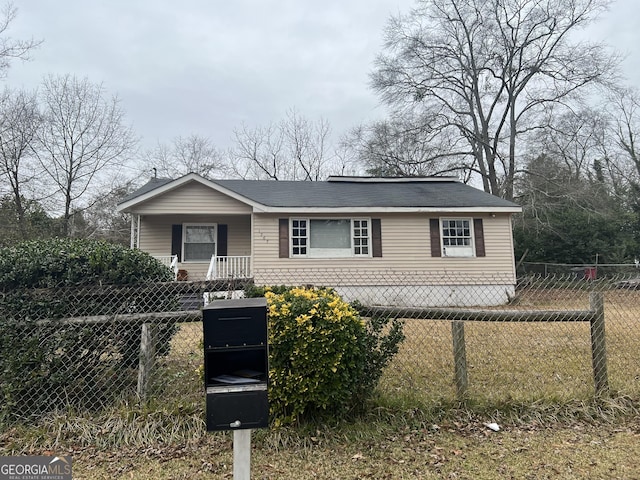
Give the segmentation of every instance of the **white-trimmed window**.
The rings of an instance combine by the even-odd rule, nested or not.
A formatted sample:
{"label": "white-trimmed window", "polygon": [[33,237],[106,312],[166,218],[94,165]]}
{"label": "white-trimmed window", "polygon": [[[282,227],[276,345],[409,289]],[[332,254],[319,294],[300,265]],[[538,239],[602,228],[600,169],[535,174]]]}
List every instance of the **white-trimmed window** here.
{"label": "white-trimmed window", "polygon": [[291,222],[291,251],[293,256],[306,256],[308,247],[308,219],[293,219]]}
{"label": "white-trimmed window", "polygon": [[215,253],[215,241],[216,237],[215,232],[216,228],[216,224],[183,224],[183,262],[209,262]]}
{"label": "white-trimmed window", "polygon": [[295,257],[305,256],[319,258],[334,258],[360,256],[371,256],[371,236],[370,219],[314,219],[291,219],[290,228],[291,254]]}
{"label": "white-trimmed window", "polygon": [[474,257],[473,232],[473,223],[471,219],[463,218],[443,218],[441,221],[441,236],[442,252],[443,256],[452,257]]}
{"label": "white-trimmed window", "polygon": [[368,256],[370,253],[370,247],[371,243],[370,238],[370,221],[367,219],[355,219],[352,221],[353,231],[352,235],[353,241],[353,253],[357,256]]}

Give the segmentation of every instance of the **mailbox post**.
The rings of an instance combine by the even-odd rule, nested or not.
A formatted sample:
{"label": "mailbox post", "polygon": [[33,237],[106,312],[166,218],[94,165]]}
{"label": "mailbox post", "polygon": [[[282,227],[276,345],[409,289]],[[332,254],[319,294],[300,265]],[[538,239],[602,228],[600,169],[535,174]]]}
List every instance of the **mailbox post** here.
{"label": "mailbox post", "polygon": [[203,309],[204,358],[206,398],[206,425],[208,431],[234,430],[234,479],[249,479],[250,465],[250,429],[269,427],[269,408],[267,392],[268,380],[267,305],[265,298],[252,298],[250,299],[226,300],[214,301]]}

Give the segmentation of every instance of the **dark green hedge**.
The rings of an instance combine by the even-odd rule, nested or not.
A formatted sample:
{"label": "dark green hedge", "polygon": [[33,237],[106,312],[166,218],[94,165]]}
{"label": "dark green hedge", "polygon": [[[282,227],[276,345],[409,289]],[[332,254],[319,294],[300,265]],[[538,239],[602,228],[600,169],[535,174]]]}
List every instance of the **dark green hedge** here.
{"label": "dark green hedge", "polygon": [[[140,324],[115,321],[80,323],[67,319],[79,317],[177,310],[180,299],[166,295],[153,297],[152,283],[173,280],[170,270],[148,254],[102,241],[55,239],[26,242],[13,247],[0,249],[0,374],[0,419],[30,416],[61,407],[101,407],[122,395],[123,391],[135,384],[140,342]],[[175,325],[159,325],[157,353],[167,354],[169,342],[176,330]]]}
{"label": "dark green hedge", "polygon": [[129,285],[152,281],[168,281],[173,278],[170,270],[151,256],[141,251],[102,241],[58,239],[25,242],[12,247],[0,249],[0,292],[21,288],[56,288],[68,286],[107,284],[116,285]]}

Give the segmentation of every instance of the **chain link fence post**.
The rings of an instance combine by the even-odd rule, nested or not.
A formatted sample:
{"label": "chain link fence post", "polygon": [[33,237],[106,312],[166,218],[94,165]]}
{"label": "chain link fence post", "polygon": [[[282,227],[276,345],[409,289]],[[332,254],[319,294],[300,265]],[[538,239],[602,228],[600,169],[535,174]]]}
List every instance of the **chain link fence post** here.
{"label": "chain link fence post", "polygon": [[141,327],[141,332],[140,349],[138,375],[137,388],[137,395],[141,402],[145,402],[147,398],[153,366],[155,362],[155,356],[157,333],[157,329],[155,325],[151,323],[143,323]]}
{"label": "chain link fence post", "polygon": [[590,327],[593,369],[595,390],[596,396],[605,395],[609,389],[607,365],[606,342],[605,337],[605,323],[604,296],[602,292],[591,292],[589,297],[590,301],[590,307],[594,314],[590,321]]}
{"label": "chain link fence post", "polygon": [[461,401],[466,397],[468,383],[465,338],[464,329],[464,321],[454,320],[451,325],[452,329],[454,364],[455,373],[454,374],[456,389],[456,395],[458,400]]}

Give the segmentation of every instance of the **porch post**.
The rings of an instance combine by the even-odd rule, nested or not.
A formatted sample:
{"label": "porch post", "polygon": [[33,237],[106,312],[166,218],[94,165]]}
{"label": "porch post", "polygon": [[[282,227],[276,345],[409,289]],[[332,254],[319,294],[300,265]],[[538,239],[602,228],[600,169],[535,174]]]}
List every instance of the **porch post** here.
{"label": "porch post", "polygon": [[137,231],[139,228],[139,215],[134,215],[132,212],[130,219],[130,248],[132,249],[136,248],[137,244]]}
{"label": "porch post", "polygon": [[255,214],[251,213],[250,220],[250,229],[251,235],[250,248],[249,265],[249,269],[248,276],[253,278],[254,274],[254,261],[253,254],[255,250],[254,231],[254,215]]}
{"label": "porch post", "polygon": [[136,239],[136,248],[141,248],[139,247],[140,243],[140,229],[141,219],[141,215],[138,214],[137,217]]}

